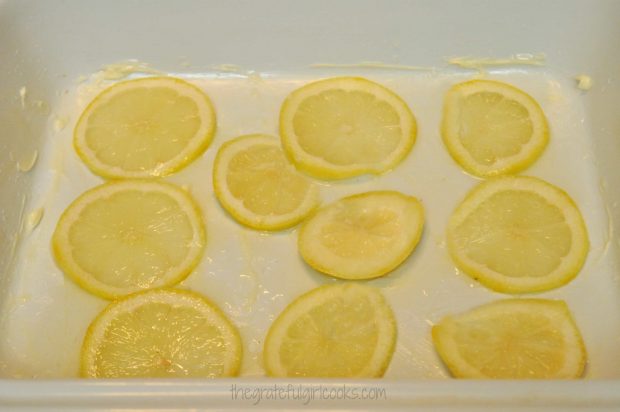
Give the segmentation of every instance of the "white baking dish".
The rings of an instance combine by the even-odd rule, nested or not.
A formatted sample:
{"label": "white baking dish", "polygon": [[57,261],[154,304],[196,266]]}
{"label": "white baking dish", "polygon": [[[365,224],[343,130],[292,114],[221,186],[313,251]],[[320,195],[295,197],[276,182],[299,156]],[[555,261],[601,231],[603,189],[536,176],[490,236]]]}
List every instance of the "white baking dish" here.
{"label": "white baking dish", "polygon": [[[620,175],[616,160],[620,150],[618,111],[620,97],[620,1],[317,1],[313,2],[261,1],[106,1],[0,1],[0,281],[2,304],[0,331],[0,405],[8,409],[202,408],[251,408],[257,397],[242,399],[237,389],[265,390],[258,407],[300,409],[304,400],[266,400],[268,389],[277,383],[284,389],[290,382],[265,379],[260,366],[261,338],[273,317],[295,296],[329,279],[312,273],[299,262],[288,233],[269,237],[240,228],[219,209],[208,184],[183,172],[170,180],[191,185],[206,211],[209,234],[228,233],[211,241],[207,261],[181,286],[196,289],[215,299],[240,327],[245,343],[244,378],[215,381],[75,381],[78,348],[88,322],[105,304],[69,282],[49,257],[49,236],[62,209],[82,191],[101,182],[76,159],[69,142],[78,111],[101,86],[83,78],[112,63],[136,59],[162,71],[195,79],[214,98],[221,126],[212,147],[191,168],[208,171],[218,144],[236,134],[255,132],[276,133],[275,120],[280,98],[302,80],[338,74],[362,75],[386,83],[403,95],[418,117],[420,128],[417,145],[403,166],[381,182],[387,186],[421,196],[429,216],[421,249],[407,265],[387,278],[375,281],[394,306],[399,323],[399,346],[384,380],[346,382],[350,389],[374,388],[385,393],[376,401],[313,399],[309,406],[318,409],[352,407],[406,409],[415,406],[428,409],[467,410],[502,407],[507,410],[614,409],[620,407],[620,284],[618,275]],[[487,76],[506,79],[527,89],[544,105],[552,124],[552,145],[540,162],[526,172],[559,184],[576,198],[589,226],[593,250],[581,275],[567,286],[540,296],[566,299],[585,336],[590,361],[585,380],[570,382],[468,382],[451,380],[434,353],[428,334],[428,321],[501,297],[457,274],[448,260],[417,257],[441,255],[445,217],[474,181],[453,166],[437,139],[441,93],[452,81],[478,75],[478,71],[449,66],[446,60],[458,56],[500,58],[517,57],[513,64],[487,67]],[[262,267],[264,300],[247,306],[240,297],[253,287],[242,276],[248,263]],[[325,200],[374,187],[365,179],[326,188]],[[266,83],[276,85],[257,108],[236,110],[235,101],[260,97]],[[342,381],[303,381],[305,389],[319,387],[337,391]],[[577,90],[574,76],[584,74],[594,80],[591,90]],[[276,263],[268,261],[274,249],[286,250],[287,257]],[[303,274],[287,283],[277,278],[284,270]],[[128,65],[111,67],[106,76],[121,75]],[[435,166],[439,159],[452,167],[443,176]],[[401,173],[411,165],[413,172],[408,181]],[[442,190],[451,195],[432,197]],[[30,230],[42,212],[37,228]]]}

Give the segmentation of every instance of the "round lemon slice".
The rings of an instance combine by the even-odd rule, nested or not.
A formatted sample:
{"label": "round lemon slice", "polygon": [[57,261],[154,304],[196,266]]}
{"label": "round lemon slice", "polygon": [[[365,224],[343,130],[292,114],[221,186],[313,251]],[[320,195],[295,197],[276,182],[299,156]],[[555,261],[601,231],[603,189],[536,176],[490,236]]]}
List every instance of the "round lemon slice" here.
{"label": "round lemon slice", "polygon": [[461,167],[471,174],[482,177],[513,173],[523,170],[537,160],[548,143],[549,133],[546,118],[539,104],[526,93],[506,83],[484,80],[472,80],[454,86],[446,93],[442,125],[442,134],[443,140],[450,154]]}
{"label": "round lemon slice", "polygon": [[153,77],[120,82],[104,90],[89,104],[81,116],[74,130],[74,146],[79,156],[94,173],[106,178],[145,178],[163,176],[178,171],[204,152],[213,138],[216,123],[214,110],[208,97],[197,87],[180,79],[169,77]]}
{"label": "round lemon slice", "polygon": [[177,377],[200,378],[227,377],[237,375],[240,368],[242,348],[239,332],[216,306],[200,295],[187,291],[157,289],[130,295],[109,305],[97,316],[88,329],[82,346],[80,370],[82,376],[92,378],[170,378]]}
{"label": "round lemon slice", "polygon": [[352,77],[337,77],[311,83],[292,92],[283,103],[280,115],[280,132],[284,149],[299,169],[315,177],[327,179],[341,179],[369,173],[379,174],[395,167],[411,150],[416,138],[416,121],[406,103],[392,91],[378,84],[362,78]]}
{"label": "round lemon slice", "polygon": [[171,184],[157,181],[139,180],[127,180],[107,183],[85,192],[72,203],[61,216],[52,239],[53,252],[59,265],[68,276],[85,289],[101,297],[114,298],[144,289],[173,285],[186,278],[200,261],[206,241],[204,225],[199,208],[186,192]]}
{"label": "round lemon slice", "polygon": [[264,363],[268,375],[278,377],[346,377],[369,378],[382,376],[389,365],[395,347],[396,335],[396,323],[393,313],[381,294],[377,289],[354,283],[321,286],[299,297],[286,307],[270,328],[264,346]]}
{"label": "round lemon slice", "polygon": [[299,172],[288,162],[277,138],[259,134],[239,137],[222,145],[215,159],[213,174],[213,182],[216,195],[221,205],[239,222],[254,229],[267,230],[279,230],[293,226],[299,222],[319,205],[319,190],[315,184]]}
{"label": "round lemon slice", "polygon": [[576,276],[584,263],[589,247],[588,235],[584,221],[575,203],[564,191],[539,179],[531,177],[499,177],[487,181],[475,187],[453,213],[448,224],[447,241],[450,254],[460,269],[489,288],[506,293],[526,293],[547,290],[564,285]]}
{"label": "round lemon slice", "polygon": [[422,205],[416,198],[393,191],[376,191],[349,196],[320,209],[309,219],[302,224],[298,239],[298,246],[302,257],[313,268],[323,273],[342,279],[368,279],[383,276],[397,267],[412,253],[419,241],[423,230],[424,214]]}
{"label": "round lemon slice", "polygon": [[586,361],[586,353],[582,338],[566,304],[562,301],[539,299],[508,299],[484,305],[459,315],[446,317],[433,327],[432,335],[436,350],[453,375],[460,378],[527,379],[567,379],[580,377],[583,373]]}

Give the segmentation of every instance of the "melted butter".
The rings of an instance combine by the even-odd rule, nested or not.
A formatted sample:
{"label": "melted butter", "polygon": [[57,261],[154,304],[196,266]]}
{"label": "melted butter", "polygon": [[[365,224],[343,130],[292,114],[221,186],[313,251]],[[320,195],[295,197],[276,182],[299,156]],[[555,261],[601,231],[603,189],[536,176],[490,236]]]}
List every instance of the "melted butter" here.
{"label": "melted butter", "polygon": [[593,79],[588,75],[584,74],[581,74],[575,77],[575,79],[577,82],[577,88],[581,90],[587,91],[591,89],[593,85]]}
{"label": "melted butter", "polygon": [[22,172],[25,173],[29,172],[33,168],[36,163],[38,159],[39,154],[37,150],[34,150],[34,151],[28,158],[16,161],[16,165],[17,169]]}
{"label": "melted butter", "polygon": [[123,79],[134,73],[139,73],[161,75],[167,75],[163,72],[152,68],[146,63],[135,60],[126,61],[105,65],[98,75],[102,80],[118,80]]}
{"label": "melted butter", "polygon": [[612,216],[611,209],[607,200],[609,198],[607,194],[607,183],[602,177],[599,181],[599,192],[603,200],[607,222],[604,243],[602,249],[601,254],[598,259],[599,261],[604,258],[607,254],[609,250],[611,243],[614,238],[614,228]]}
{"label": "melted butter", "polygon": [[357,63],[346,64],[326,63],[315,63],[310,65],[311,68],[361,68],[380,69],[384,69],[404,71],[432,71],[437,70],[433,67],[417,66],[410,65],[394,64],[385,63],[377,61],[364,61]]}
{"label": "melted butter", "polygon": [[26,86],[22,86],[19,91],[20,100],[22,108],[23,109],[27,108],[26,107],[27,90]]}
{"label": "melted butter", "polygon": [[[455,65],[462,68],[473,69],[484,71],[484,67],[503,66],[528,65],[535,66],[543,66],[545,63],[545,55],[541,53],[537,54],[525,54],[517,54],[506,58],[478,57],[471,57],[467,56],[448,58],[447,63],[451,65]],[[357,63],[344,64],[334,63],[315,63],[310,65],[311,68],[342,68],[346,69],[357,68],[380,69],[407,71],[436,71],[436,67],[397,64],[393,64],[376,61],[364,61]]]}
{"label": "melted butter", "polygon": [[455,57],[447,59],[448,64],[457,66],[462,68],[479,70],[483,72],[486,67],[509,66],[521,65],[536,66],[545,66],[546,56],[542,53],[534,54],[524,53],[522,54],[518,54],[505,58],[481,57],[473,57],[467,56],[459,57]]}
{"label": "melted butter", "polygon": [[260,73],[254,72],[248,72],[248,80],[258,86],[264,83],[264,80]]}
{"label": "melted butter", "polygon": [[241,66],[233,64],[221,64],[217,65],[213,65],[209,67],[215,71],[230,73],[233,73],[245,75],[248,71],[243,69]]}
{"label": "melted butter", "polygon": [[[135,60],[130,60],[104,65],[100,70],[89,76],[80,75],[75,81],[78,85],[77,96],[78,107],[83,107],[89,102],[100,92],[106,87],[112,84],[112,82],[122,80],[134,74],[146,74],[162,76],[167,76],[168,74],[162,71],[150,67],[149,64]],[[59,116],[54,123],[55,132],[63,129],[66,125],[67,120]]]}
{"label": "melted butter", "polygon": [[28,214],[25,221],[24,233],[29,234],[38,226],[41,221],[44,214],[44,207],[39,207]]}
{"label": "melted butter", "polygon": [[53,124],[53,128],[55,132],[59,132],[63,130],[66,126],[69,120],[70,119],[66,116],[62,116],[56,115],[54,118]]}
{"label": "melted butter", "polygon": [[223,73],[228,73],[245,77],[249,80],[255,85],[259,85],[262,84],[264,79],[262,78],[261,74],[253,70],[246,69],[238,65],[232,64],[221,64],[209,66],[212,71]]}

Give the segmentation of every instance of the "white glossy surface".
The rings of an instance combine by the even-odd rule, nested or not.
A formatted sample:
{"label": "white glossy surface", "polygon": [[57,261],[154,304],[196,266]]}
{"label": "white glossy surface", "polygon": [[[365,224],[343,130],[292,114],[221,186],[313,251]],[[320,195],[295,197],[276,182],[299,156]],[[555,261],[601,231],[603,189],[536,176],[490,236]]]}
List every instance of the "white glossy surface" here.
{"label": "white glossy surface", "polygon": [[[210,237],[206,260],[182,286],[196,288],[216,300],[241,328],[247,349],[243,373],[248,376],[262,375],[257,355],[270,318],[298,294],[329,279],[302,266],[293,245],[294,232],[266,235],[239,228],[218,206],[211,190],[209,168],[219,143],[244,132],[276,132],[277,112],[281,98],[304,78],[357,73],[380,81],[404,96],[419,120],[419,138],[411,154],[397,170],[384,176],[322,187],[325,201],[375,187],[397,188],[422,198],[428,214],[427,229],[419,248],[405,265],[387,278],[371,282],[381,287],[395,308],[400,330],[399,344],[387,377],[403,380],[446,377],[428,339],[429,323],[446,313],[464,310],[476,304],[500,297],[456,273],[442,246],[443,230],[450,210],[476,180],[463,174],[444,151],[438,136],[441,94],[452,82],[476,72],[466,71],[444,73],[342,69],[308,69],[312,63],[352,63],[367,61],[445,68],[444,58],[456,56],[506,57],[518,53],[546,53],[547,67],[504,68],[492,76],[521,86],[541,102],[550,119],[553,136],[545,155],[527,172],[565,188],[578,202],[590,231],[592,247],[585,269],[569,286],[542,295],[566,299],[584,334],[590,358],[587,377],[620,379],[620,317],[616,238],[606,245],[606,236],[618,232],[620,174],[616,167],[620,130],[616,110],[620,95],[620,54],[616,46],[620,33],[620,3],[613,1],[388,2],[354,1],[294,3],[284,1],[244,2],[157,1],[149,2],[27,2],[0,0],[0,122],[3,126],[0,142],[0,265],[4,297],[0,360],[3,377],[74,377],[78,350],[86,324],[106,304],[71,284],[51,262],[48,238],[62,209],[83,190],[100,182],[82,166],[70,147],[70,133],[87,93],[77,100],[75,80],[107,64],[135,57],[163,70],[199,76],[221,72],[227,62],[264,74],[265,82],[232,74],[200,81],[216,103],[220,127],[213,145],[201,159],[169,180],[187,184],[206,210]],[[596,393],[606,406],[614,405],[618,383],[589,382],[581,386],[547,382],[530,386],[495,383],[491,385],[438,381],[393,384],[402,406],[423,395],[449,407],[451,389],[464,406],[469,394],[516,407],[538,388],[537,397],[553,404],[563,397],[582,399],[573,405],[588,407],[587,393]],[[0,400],[28,406],[29,393],[41,391],[40,405],[49,405],[56,389],[74,401],[88,404],[88,393],[111,393],[104,385],[68,382],[35,388],[26,383],[0,383]],[[43,205],[45,210],[39,226],[21,243],[19,265],[11,270],[11,245],[22,220]],[[193,388],[203,396],[214,396],[229,389],[229,382]],[[138,386],[147,393],[186,390],[183,384]],[[575,88],[574,77],[585,72],[595,83],[587,93]],[[31,172],[19,172],[16,162],[29,160],[36,149],[40,156]],[[141,405],[128,395],[115,401],[115,405]],[[105,395],[90,403],[93,408],[107,404]],[[22,103],[19,91],[24,86],[27,92]],[[488,401],[472,402],[474,410]]]}
{"label": "white glossy surface", "polygon": [[[207,78],[192,78],[210,95],[218,113],[218,132],[211,147],[201,158],[167,180],[186,186],[198,201],[206,216],[208,239],[205,259],[189,278],[179,286],[199,291],[216,301],[240,328],[246,346],[242,376],[263,376],[260,362],[263,339],[272,320],[295,296],[332,279],[315,272],[303,263],[296,250],[296,229],[278,233],[257,232],[240,226],[221,209],[213,193],[211,174],[214,155],[222,142],[243,134],[260,133],[276,134],[280,103],[290,91],[313,78],[304,73],[292,76],[251,76],[212,75]],[[449,86],[472,76],[460,73],[375,73],[367,71],[363,74],[395,90],[411,106],[419,125],[419,137],[410,155],[395,170],[378,177],[366,177],[332,183],[320,182],[324,203],[351,194],[380,189],[398,190],[420,198],[426,210],[426,229],[418,248],[402,266],[384,278],[367,282],[381,288],[396,312],[399,330],[397,351],[385,377],[400,378],[444,378],[449,376],[436,356],[430,338],[430,325],[446,315],[506,296],[489,291],[455,269],[445,249],[445,227],[452,210],[478,180],[463,173],[447,154],[438,132],[443,95]],[[9,376],[36,377],[75,377],[79,348],[87,324],[106,303],[79,289],[56,267],[48,245],[60,213],[83,191],[103,181],[90,173],[75,154],[72,145],[72,129],[68,128],[48,135],[41,152],[32,201],[46,211],[41,223],[22,245],[5,312],[6,326],[0,338],[5,373]],[[580,94],[571,79],[563,79],[539,70],[509,70],[485,76],[512,83],[534,95],[548,116],[552,137],[544,155],[525,173],[550,181],[570,193],[582,211],[590,234],[591,248],[587,263],[577,278],[567,286],[537,296],[566,299],[584,335],[589,354],[588,378],[619,378],[620,354],[616,345],[620,338],[620,300],[615,265],[616,249],[609,246],[608,219],[599,189],[600,179],[592,153],[590,132]],[[64,97],[57,110],[68,114],[73,122],[104,83],[83,83]],[[597,306],[583,296],[596,296]],[[606,324],[594,321],[605,318]]]}

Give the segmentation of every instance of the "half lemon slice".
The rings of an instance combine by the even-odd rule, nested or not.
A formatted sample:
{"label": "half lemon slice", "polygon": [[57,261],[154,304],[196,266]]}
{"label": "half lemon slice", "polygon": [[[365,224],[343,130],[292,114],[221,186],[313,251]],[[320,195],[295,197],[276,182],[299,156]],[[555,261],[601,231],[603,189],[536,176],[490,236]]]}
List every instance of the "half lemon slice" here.
{"label": "half lemon slice", "polygon": [[566,304],[562,301],[539,299],[508,299],[484,305],[459,315],[445,317],[432,328],[433,341],[440,356],[455,377],[464,378],[520,379],[567,379],[580,377],[583,373],[586,361],[586,354],[583,340]]}

